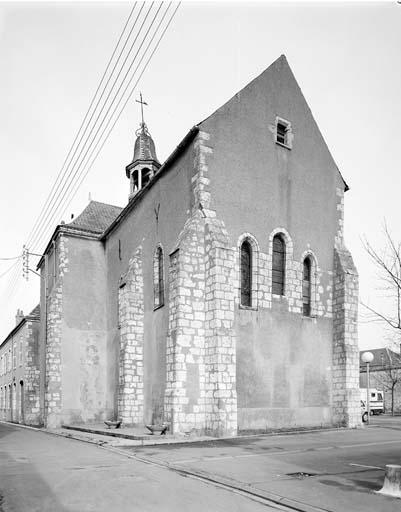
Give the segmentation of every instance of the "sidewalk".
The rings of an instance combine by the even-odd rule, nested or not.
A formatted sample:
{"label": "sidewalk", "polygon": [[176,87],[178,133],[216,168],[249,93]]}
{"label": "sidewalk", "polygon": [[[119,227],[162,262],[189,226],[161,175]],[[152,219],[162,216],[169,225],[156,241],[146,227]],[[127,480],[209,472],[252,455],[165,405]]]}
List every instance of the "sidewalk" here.
{"label": "sidewalk", "polygon": [[154,434],[146,433],[146,427],[137,427],[109,428],[102,423],[87,425],[66,425],[59,429],[42,429],[52,433],[56,433],[63,436],[82,440],[85,438],[101,444],[106,444],[110,446],[146,446],[185,443],[202,442],[212,440],[216,438],[209,436],[197,436],[193,433],[186,435],[173,435],[167,432],[163,436],[158,432]]}
{"label": "sidewalk", "polygon": [[96,444],[106,444],[110,446],[144,446],[195,443],[201,443],[209,441],[219,441],[239,439],[257,438],[267,436],[294,435],[299,435],[318,432],[343,431],[348,429],[331,427],[317,428],[281,429],[268,431],[261,433],[245,433],[234,436],[227,437],[199,436],[194,432],[189,433],[184,435],[180,434],[172,434],[167,431],[165,435],[160,435],[159,433],[151,434],[146,431],[146,427],[125,427],[117,429],[108,427],[103,423],[86,425],[65,425],[59,429],[42,429],[52,433],[56,433],[63,436],[83,440],[83,438],[95,441],[103,441]]}

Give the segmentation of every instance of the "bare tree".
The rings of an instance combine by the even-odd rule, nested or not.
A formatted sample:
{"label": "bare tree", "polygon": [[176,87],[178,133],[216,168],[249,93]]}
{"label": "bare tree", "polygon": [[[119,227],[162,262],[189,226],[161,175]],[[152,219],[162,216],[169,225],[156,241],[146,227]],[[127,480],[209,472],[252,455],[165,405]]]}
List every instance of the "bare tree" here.
{"label": "bare tree", "polygon": [[390,345],[397,346],[397,352],[387,349],[387,359],[383,366],[382,371],[375,372],[374,377],[386,390],[391,391],[391,408],[393,416],[394,414],[394,392],[397,385],[401,380],[401,359],[399,355],[399,342],[401,338],[401,243],[394,240],[389,231],[386,222],[384,222],[384,228],[385,242],[381,251],[376,250],[366,239],[363,242],[365,250],[370,257],[376,268],[377,274],[380,284],[378,289],[381,293],[382,306],[372,306],[362,302],[361,303],[369,313],[368,321],[379,321],[385,324],[391,340]]}
{"label": "bare tree", "polygon": [[385,244],[382,251],[378,251],[365,239],[363,243],[366,251],[375,265],[381,285],[378,289],[386,293],[385,298],[387,299],[391,298],[390,311],[381,311],[378,307],[374,307],[362,302],[363,306],[372,314],[371,320],[384,321],[391,329],[396,331],[401,335],[401,243],[396,243],[391,236],[385,222],[384,226]]}

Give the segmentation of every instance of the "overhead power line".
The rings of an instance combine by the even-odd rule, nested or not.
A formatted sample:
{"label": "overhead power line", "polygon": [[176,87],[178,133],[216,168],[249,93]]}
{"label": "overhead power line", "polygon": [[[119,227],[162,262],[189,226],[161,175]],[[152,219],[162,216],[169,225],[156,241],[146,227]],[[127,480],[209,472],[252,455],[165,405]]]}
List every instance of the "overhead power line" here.
{"label": "overhead power line", "polygon": [[[94,94],[76,135],[52,187],[37,220],[28,236],[27,245],[29,245],[37,231],[40,222],[45,216],[52,198],[58,182],[62,174],[68,160],[85,123],[88,117],[90,111],[95,101],[97,95],[103,83],[120,43],[135,9],[137,3],[136,1],[130,12],[126,22],[117,42],[100,81]],[[128,36],[124,45],[123,48],[124,49],[129,37]],[[129,34],[131,34],[132,28]]]}
{"label": "overhead power line", "polygon": [[[143,8],[144,2],[120,50],[119,45],[123,39],[135,10],[137,3],[135,3],[130,13],[116,45],[78,131],[44,205],[27,239],[27,246],[37,251],[41,250],[40,243],[48,236],[55,216],[60,214],[60,208],[63,214],[75,195],[89,171],[90,171],[121,115],[171,23],[180,5],[179,2],[164,28],[161,28],[172,3],[171,1],[158,21],[156,29],[151,32],[164,3],[160,4],[137,49],[135,55],[131,60],[123,78],[120,83],[117,90],[111,99],[111,103],[107,104],[113,90],[123,72],[124,67],[141,33],[151,9],[150,8],[122,64],[117,71],[117,76],[114,75],[138,20]],[[21,274],[21,258],[17,260],[5,273],[11,273],[6,292],[8,297],[12,296],[19,286]],[[114,77],[114,82],[108,94],[84,143],[84,137],[109,84]],[[110,125],[117,110],[123,101],[123,105],[104,138],[104,134]],[[70,170],[72,163],[80,145],[84,145]],[[161,34],[153,48],[151,46],[160,30]],[[95,135],[86,148],[90,135],[96,129]],[[117,103],[108,119],[109,112],[120,94]],[[137,62],[136,61],[143,46],[147,46]],[[78,165],[75,174],[71,179],[72,171]],[[144,59],[147,59],[141,70],[139,69]],[[121,95],[120,93],[127,80],[129,80]],[[107,106],[107,110],[101,120],[102,113]],[[105,121],[106,123],[99,137],[99,133]],[[130,70],[136,66],[129,79]],[[113,64],[113,60],[118,52],[117,60]],[[127,91],[133,81],[134,85]]]}
{"label": "overhead power line", "polygon": [[[150,31],[159,12],[160,8],[157,11],[146,33],[142,42],[135,55],[134,59],[131,63],[115,95],[102,119],[83,156],[74,174],[73,178],[75,182],[71,181],[60,199],[58,211],[53,214],[52,221],[57,214],[62,215],[70,203],[83,180],[80,180],[91,157],[99,144],[104,133],[111,121],[126,92],[141,64],[163,21],[172,2],[170,2],[153,34],[128,83],[121,95],[116,106],[110,115],[109,119],[107,120],[111,109],[117,98],[139,53]],[[99,132],[107,119],[106,126],[98,139]],[[75,190],[73,189],[78,182],[78,188]],[[91,150],[94,143],[95,147]],[[134,87],[138,84],[138,80]]]}
{"label": "overhead power line", "polygon": [[[139,29],[136,35],[127,55],[124,60],[102,105],[100,110],[83,144],[75,161],[69,171],[65,183],[66,187],[63,186],[61,190],[58,193],[55,201],[59,206],[60,202],[60,197],[62,196],[64,189],[69,190],[72,182],[75,178],[79,169],[79,165],[81,165],[86,156],[91,145],[95,139],[98,132],[113,103],[121,88],[121,84],[117,90],[103,118],[100,122],[100,126],[89,144],[88,148],[86,146],[101,117],[109,99],[116,85],[131,52],[142,31],[151,12],[154,4],[154,2],[152,2],[142,21]],[[125,80],[130,69],[137,56],[138,52],[137,51],[121,83]],[[159,4],[159,7],[143,40],[145,39],[162,5],[163,4]],[[52,215],[49,222],[52,223],[59,212],[56,209]],[[136,23],[141,12],[140,11],[135,22]],[[78,170],[76,167],[79,160]],[[98,107],[99,102],[97,104]]]}
{"label": "overhead power line", "polygon": [[[81,177],[78,185],[69,199],[69,202],[63,207],[62,216],[75,196],[78,190],[88,173],[89,173],[97,158],[103,148],[126,106],[140,80],[150,61],[157,49],[177,10],[180,4],[180,2],[177,6],[163,32],[154,48],[143,69],[141,73],[135,83],[122,108],[118,114],[102,143],[95,156],[91,162],[88,167],[87,167],[82,170],[87,172],[81,172]],[[112,117],[111,117],[108,122],[101,135],[96,145],[89,156],[88,161],[89,161],[100,142],[105,132],[110,124]],[[122,97],[113,112],[113,116],[121,102]]]}
{"label": "overhead power line", "polygon": [[[112,106],[121,90],[122,86],[127,78],[129,73],[129,69],[131,69],[138,55],[140,49],[144,44],[147,37],[156,19],[156,17],[160,10],[160,7],[153,18],[151,26],[149,27],[126,73],[103,118],[100,122],[100,124],[85,153],[74,175],[75,182],[70,182],[61,198],[58,204],[58,209],[54,210],[49,218],[49,222],[53,221],[56,215],[60,215],[60,208],[66,204],[68,200],[73,199],[67,196],[68,191],[71,190],[70,195],[74,196],[76,192],[75,188],[78,182],[78,188],[83,180],[79,178],[83,174],[78,174],[79,170],[88,154],[90,150],[91,145],[94,144],[96,138],[109,113]],[[151,43],[160,29],[161,25],[172,2],[170,2],[162,17],[158,24],[157,28],[154,32],[139,62],[141,63],[144,59],[149,49]],[[168,22],[162,31],[162,34],[157,43],[157,47],[158,47],[180,4],[178,4]],[[38,246],[46,236],[46,232],[42,232],[40,237],[36,240]],[[146,64],[146,68],[156,50],[156,45],[155,48],[150,52],[151,54]],[[139,66],[138,64],[133,74],[130,79],[129,84],[135,78],[135,74],[138,70]],[[125,87],[123,94],[118,102],[118,106],[120,104],[124,94],[126,93],[128,87]],[[136,86],[145,69],[144,68],[134,86]],[[107,122],[107,126],[111,122],[111,118]],[[90,154],[89,158],[93,155],[94,149]],[[98,139],[96,146],[101,142]],[[128,94],[132,95],[134,89]],[[106,104],[104,102],[103,107],[103,111]],[[115,114],[115,108],[111,116]],[[100,118],[100,114],[97,118],[97,122]],[[125,108],[127,101],[126,101],[123,108]],[[93,132],[94,127],[91,131]],[[122,114],[120,113],[118,117]],[[114,129],[115,122],[113,126]]]}
{"label": "overhead power line", "polygon": [[[90,111],[96,99],[96,97],[109,70],[115,55],[118,50],[121,41],[134,12],[137,3],[136,1],[130,12],[126,22],[111,56],[101,79],[78,131],[67,155],[55,181],[52,187],[42,210],[28,238],[27,246],[33,243],[33,236],[37,231],[39,225],[43,225],[43,220],[46,219],[46,214],[49,209],[49,205],[55,193],[62,183],[65,178],[65,173],[63,174],[66,164],[83,127],[88,117]],[[16,266],[10,276],[4,291],[3,296],[9,298],[14,294],[20,282],[21,272],[21,265]],[[45,228],[49,226],[46,224]]]}
{"label": "overhead power line", "polygon": [[0,278],[1,278],[8,274],[18,263],[18,261],[15,261],[7,270],[0,274]]}
{"label": "overhead power line", "polygon": [[2,261],[15,260],[22,257],[20,256],[22,255],[17,255],[19,256],[11,257],[0,257],[1,262]]}

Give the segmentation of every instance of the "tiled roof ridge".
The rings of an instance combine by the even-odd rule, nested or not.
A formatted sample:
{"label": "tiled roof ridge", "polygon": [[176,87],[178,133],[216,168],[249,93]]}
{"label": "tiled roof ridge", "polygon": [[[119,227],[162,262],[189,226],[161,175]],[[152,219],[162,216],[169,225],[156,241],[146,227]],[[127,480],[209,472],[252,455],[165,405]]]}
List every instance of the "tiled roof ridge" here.
{"label": "tiled roof ridge", "polygon": [[[109,207],[111,207],[122,210],[124,208],[122,207],[108,203],[103,202],[94,200],[91,199],[88,204],[87,206],[88,206],[92,203],[94,203]],[[84,208],[83,212],[85,210]]]}
{"label": "tiled roof ridge", "polygon": [[366,363],[361,360],[362,354],[366,352],[370,352],[373,354],[374,358],[370,365],[372,367],[382,366],[383,363],[388,365],[388,363],[394,361],[394,364],[401,364],[401,353],[397,352],[391,348],[387,347],[382,347],[374,349],[363,350],[359,352],[360,366],[362,367],[366,367]]}

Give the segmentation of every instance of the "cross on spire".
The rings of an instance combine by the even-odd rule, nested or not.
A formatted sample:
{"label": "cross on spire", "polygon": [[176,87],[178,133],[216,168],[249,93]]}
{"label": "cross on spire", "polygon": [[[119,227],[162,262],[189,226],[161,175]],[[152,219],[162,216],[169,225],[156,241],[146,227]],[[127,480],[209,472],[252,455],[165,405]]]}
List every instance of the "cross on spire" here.
{"label": "cross on spire", "polygon": [[141,126],[144,127],[145,125],[144,121],[143,106],[144,105],[148,106],[148,104],[147,103],[143,101],[142,94],[140,91],[140,100],[134,100],[137,102],[141,104],[141,113],[142,121]]}

